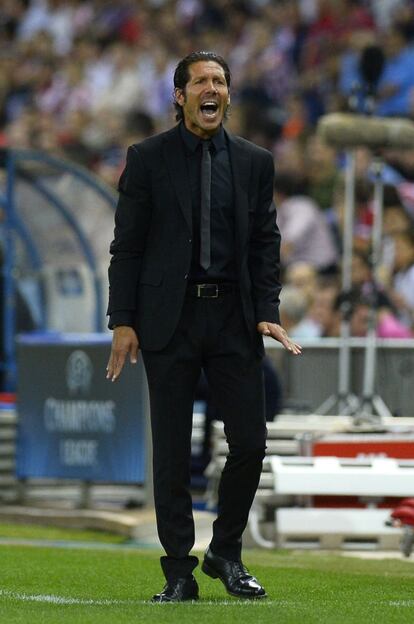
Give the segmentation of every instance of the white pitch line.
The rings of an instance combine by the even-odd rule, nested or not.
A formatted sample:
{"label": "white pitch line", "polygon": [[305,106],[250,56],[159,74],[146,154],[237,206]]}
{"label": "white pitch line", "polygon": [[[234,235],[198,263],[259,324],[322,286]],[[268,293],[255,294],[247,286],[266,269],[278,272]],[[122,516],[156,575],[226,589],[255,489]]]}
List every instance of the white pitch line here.
{"label": "white pitch line", "polygon": [[[166,603],[154,603],[150,601],[140,600],[95,599],[86,599],[44,594],[27,594],[0,589],[0,598],[6,598],[19,601],[30,602],[36,602],[60,605],[88,605],[92,606],[127,605],[148,605],[156,607]],[[268,606],[281,603],[278,601],[271,600],[261,601],[259,600],[255,601],[221,600],[215,601],[209,600],[201,601],[195,601],[191,604],[198,605],[215,605],[219,606],[226,605],[239,606],[256,605],[260,604]]]}
{"label": "white pitch line", "polygon": [[[99,599],[87,599],[45,594],[27,594],[0,589],[0,598],[4,598],[14,600],[26,602],[35,602],[59,605],[74,605],[97,606],[124,605],[148,605],[154,607],[161,607],[169,603],[154,603],[149,600],[143,600]],[[183,603],[184,606],[239,606],[246,607],[255,606],[268,607],[272,606],[287,607],[306,607],[305,600],[301,603],[297,601],[281,600],[254,600],[250,601],[242,600],[225,600],[203,600]],[[381,605],[395,607],[399,608],[404,607],[414,607],[414,599],[407,600],[371,601],[372,605]]]}
{"label": "white pitch line", "polygon": [[126,604],[138,602],[138,601],[107,599],[100,600],[75,598],[52,595],[32,594],[27,594],[5,590],[0,590],[0,597],[3,597],[19,601],[38,602],[65,605],[67,604],[74,605],[78,604],[83,605],[101,605],[122,604]]}

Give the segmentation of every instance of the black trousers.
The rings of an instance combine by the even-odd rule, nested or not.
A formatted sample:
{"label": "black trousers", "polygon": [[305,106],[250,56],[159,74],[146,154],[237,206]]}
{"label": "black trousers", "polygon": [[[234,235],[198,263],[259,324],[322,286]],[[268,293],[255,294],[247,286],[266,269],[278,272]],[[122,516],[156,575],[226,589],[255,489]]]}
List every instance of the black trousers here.
{"label": "black trousers", "polygon": [[213,526],[211,548],[216,555],[235,560],[240,559],[242,534],[247,524],[249,511],[259,482],[265,450],[266,428],[264,404],[263,375],[260,356],[245,327],[238,293],[227,293],[215,298],[200,299],[187,295],[178,327],[172,339],[166,348],[158,352],[142,351],[149,387],[153,446],[154,492],[158,534],[167,556],[160,559],[166,579],[189,574],[199,561],[189,554],[194,544],[194,527],[191,496],[189,490],[193,400],[201,369],[206,373],[213,399],[221,413],[229,450],[218,491],[218,514]]}

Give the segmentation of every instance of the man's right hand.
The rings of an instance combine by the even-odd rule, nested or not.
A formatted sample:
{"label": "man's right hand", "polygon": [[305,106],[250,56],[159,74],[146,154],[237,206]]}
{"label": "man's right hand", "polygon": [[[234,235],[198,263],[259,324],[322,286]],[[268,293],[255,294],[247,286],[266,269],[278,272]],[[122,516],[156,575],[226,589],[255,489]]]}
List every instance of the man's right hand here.
{"label": "man's right hand", "polygon": [[129,354],[131,364],[136,364],[138,355],[139,345],[138,339],[136,333],[132,327],[128,326],[118,326],[113,331],[113,335],[111,352],[107,367],[107,373],[106,378],[114,382],[119,376],[123,368],[127,355]]}

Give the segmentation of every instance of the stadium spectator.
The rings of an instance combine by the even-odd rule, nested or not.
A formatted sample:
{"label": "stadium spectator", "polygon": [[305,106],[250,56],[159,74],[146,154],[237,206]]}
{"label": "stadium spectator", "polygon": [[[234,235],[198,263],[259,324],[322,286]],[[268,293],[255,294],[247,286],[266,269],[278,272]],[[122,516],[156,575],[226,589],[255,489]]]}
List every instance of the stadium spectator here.
{"label": "stadium spectator", "polygon": [[362,336],[366,333],[362,329],[364,322],[369,323],[369,310],[376,309],[376,334],[382,338],[407,338],[412,336],[411,332],[398,318],[390,298],[385,290],[381,272],[378,267],[374,277],[369,255],[359,250],[354,250],[352,257],[351,273],[352,285],[349,298],[352,310],[351,317],[351,335]]}
{"label": "stadium spectator", "polygon": [[413,100],[414,78],[411,70],[414,59],[414,51],[412,47],[413,32],[409,23],[395,20],[390,27],[380,37],[372,32],[357,33],[351,40],[351,48],[343,54],[340,61],[339,88],[342,94],[348,98],[349,109],[361,112],[374,113],[381,116],[406,116],[411,114],[413,110]]}
{"label": "stadium spectator", "polygon": [[412,69],[414,64],[414,51],[411,44],[412,33],[402,24],[395,24],[385,33],[384,50],[387,59],[379,81],[377,95],[378,99],[377,114],[385,116],[407,116],[413,114],[414,76]]}
{"label": "stadium spectator", "polygon": [[382,277],[384,284],[389,285],[390,283],[393,264],[394,263],[395,243],[394,235],[411,230],[414,226],[414,222],[410,215],[404,207],[401,201],[398,191],[394,186],[386,185],[383,191],[383,237],[382,244],[381,265]]}
{"label": "stadium spectator", "polygon": [[339,287],[335,280],[326,280],[323,278],[319,280],[319,285],[315,291],[313,299],[305,319],[313,329],[318,337],[335,337],[339,335],[340,320],[340,316],[335,306],[336,300],[339,294]]}
{"label": "stadium spectator", "polygon": [[[375,332],[378,337],[383,338],[409,338],[413,336],[412,332],[397,318],[393,311],[391,302],[385,293],[376,290],[372,281],[370,284],[366,283],[361,287],[354,285],[349,293],[341,293],[337,298],[334,306],[336,318],[339,322],[343,314],[343,303],[346,302],[348,306],[347,318],[349,319],[350,327],[350,335],[354,337],[365,337],[371,327],[375,327]],[[340,326],[338,321],[337,327],[338,336],[340,331]]]}
{"label": "stadium spectator", "polygon": [[296,339],[309,338],[317,338],[320,334],[320,330],[318,325],[311,319],[306,317],[308,309],[308,301],[304,292],[298,288],[292,285],[288,285],[283,288],[283,295],[281,292],[280,310],[281,322],[290,335]]}
{"label": "stadium spectator", "polygon": [[392,283],[391,297],[401,319],[410,329],[413,325],[414,311],[414,229],[405,232],[401,232],[394,235],[395,248],[394,249],[394,273]]}
{"label": "stadium spectator", "polygon": [[335,150],[327,145],[315,134],[310,136],[306,144],[305,155],[305,168],[308,181],[308,192],[310,196],[322,210],[326,210],[332,207],[334,189],[339,176]]}
{"label": "stadium spectator", "polygon": [[284,283],[294,287],[301,291],[305,295],[308,306],[312,302],[314,294],[318,286],[318,276],[317,271],[314,266],[306,262],[295,262],[286,267]]}
{"label": "stadium spectator", "polygon": [[283,237],[282,241],[281,256],[282,264],[286,266],[298,262],[307,262],[320,271],[330,271],[336,268],[337,255],[329,228],[323,214],[316,204],[306,194],[306,184],[304,179],[297,174],[283,172],[275,174],[275,200],[278,211],[278,223]]}

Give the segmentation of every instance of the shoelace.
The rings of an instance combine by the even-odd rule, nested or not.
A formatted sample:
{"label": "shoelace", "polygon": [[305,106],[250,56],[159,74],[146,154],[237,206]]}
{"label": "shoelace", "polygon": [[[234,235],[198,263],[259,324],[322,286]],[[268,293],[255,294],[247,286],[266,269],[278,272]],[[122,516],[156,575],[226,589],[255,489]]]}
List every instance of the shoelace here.
{"label": "shoelace", "polygon": [[250,574],[247,569],[242,563],[236,562],[236,565],[234,566],[236,574],[235,578],[239,579],[248,578],[253,578]]}

